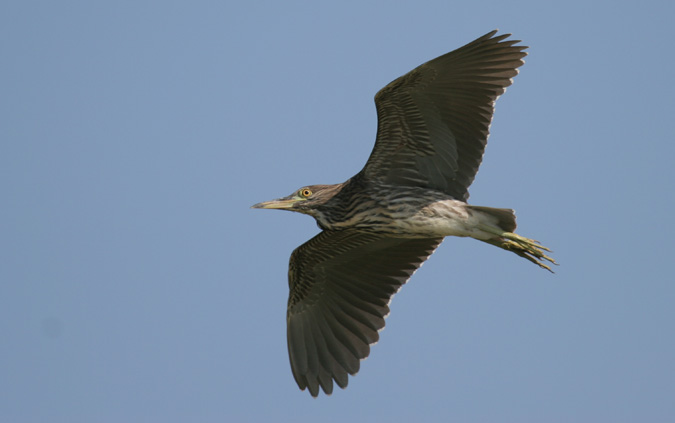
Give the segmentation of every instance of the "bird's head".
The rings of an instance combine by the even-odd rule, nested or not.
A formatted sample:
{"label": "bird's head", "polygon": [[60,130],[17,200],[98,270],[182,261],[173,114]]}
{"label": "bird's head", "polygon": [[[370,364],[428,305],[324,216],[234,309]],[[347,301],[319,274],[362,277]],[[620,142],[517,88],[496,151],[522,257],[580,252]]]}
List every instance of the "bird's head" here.
{"label": "bird's head", "polygon": [[300,188],[288,196],[273,200],[259,203],[252,206],[252,208],[269,209],[277,209],[288,210],[310,215],[317,218],[321,215],[319,208],[335,196],[342,188],[342,184],[335,185],[313,185]]}

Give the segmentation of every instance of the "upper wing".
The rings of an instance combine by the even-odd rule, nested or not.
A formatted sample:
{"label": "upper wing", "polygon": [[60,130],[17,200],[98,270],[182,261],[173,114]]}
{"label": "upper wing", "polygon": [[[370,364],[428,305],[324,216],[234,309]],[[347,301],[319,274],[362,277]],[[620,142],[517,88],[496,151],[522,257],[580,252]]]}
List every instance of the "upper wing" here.
{"label": "upper wing", "polygon": [[287,338],[290,361],[294,378],[303,391],[307,386],[312,396],[317,396],[320,385],[326,394],[332,393],[334,379],[341,388],[347,387],[348,374],[354,375],[359,371],[360,360],[369,355],[370,345],[379,340],[378,331],[385,326],[384,318],[389,312],[388,305],[392,297],[437,247],[442,242],[442,238],[426,239],[412,239],[390,238],[354,230],[324,231],[296,249],[291,256],[289,272],[290,291],[287,316]]}
{"label": "upper wing", "polygon": [[455,198],[466,201],[469,187],[477,173],[487,141],[495,101],[511,83],[523,61],[525,46],[515,46],[519,41],[502,41],[511,34],[495,36],[495,30],[464,46],[426,63],[388,84],[376,94],[375,99],[378,116],[378,128],[375,146],[362,172],[366,178],[384,183],[431,188],[448,193]]}

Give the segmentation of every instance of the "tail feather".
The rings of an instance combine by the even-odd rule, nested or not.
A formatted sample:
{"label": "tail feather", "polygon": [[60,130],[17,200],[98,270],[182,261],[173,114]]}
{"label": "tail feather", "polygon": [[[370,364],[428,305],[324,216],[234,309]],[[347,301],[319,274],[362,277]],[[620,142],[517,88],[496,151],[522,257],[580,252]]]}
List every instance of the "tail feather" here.
{"label": "tail feather", "polygon": [[466,205],[471,210],[480,212],[496,218],[499,228],[506,232],[514,232],[517,226],[515,213],[513,209],[503,208],[495,208],[480,206]]}

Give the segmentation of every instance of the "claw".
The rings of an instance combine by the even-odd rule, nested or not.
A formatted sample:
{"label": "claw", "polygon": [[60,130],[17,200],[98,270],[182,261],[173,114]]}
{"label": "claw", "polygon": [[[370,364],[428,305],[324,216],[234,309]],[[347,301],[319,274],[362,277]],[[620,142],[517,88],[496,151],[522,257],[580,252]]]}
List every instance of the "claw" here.
{"label": "claw", "polygon": [[544,253],[552,251],[543,245],[538,241],[524,237],[511,232],[504,232],[496,228],[485,226],[480,228],[485,231],[492,234],[497,235],[498,238],[484,241],[506,250],[511,251],[526,259],[542,268],[554,273],[552,269],[544,261],[557,265],[554,259]]}
{"label": "claw", "polygon": [[527,259],[542,268],[554,273],[550,266],[549,266],[543,262],[544,260],[556,265],[557,265],[554,259],[543,253],[542,250],[551,251],[548,249],[538,244],[522,241],[515,241],[508,239],[501,241],[501,244],[495,244],[498,246],[506,250],[511,251]]}

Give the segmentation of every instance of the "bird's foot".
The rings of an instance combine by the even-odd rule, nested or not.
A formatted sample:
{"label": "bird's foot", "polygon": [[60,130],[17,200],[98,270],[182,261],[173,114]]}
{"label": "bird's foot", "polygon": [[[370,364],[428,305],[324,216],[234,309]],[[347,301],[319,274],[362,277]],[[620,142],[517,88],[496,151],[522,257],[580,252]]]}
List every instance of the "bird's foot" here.
{"label": "bird's foot", "polygon": [[543,268],[553,273],[551,267],[544,262],[547,262],[557,265],[554,259],[548,256],[545,252],[550,252],[550,249],[540,244],[538,241],[520,236],[514,233],[505,232],[501,236],[502,238],[500,247],[506,250],[512,251],[517,254],[525,258]]}
{"label": "bird's foot", "polygon": [[554,259],[545,254],[552,251],[543,245],[538,241],[524,237],[511,232],[504,232],[495,228],[489,227],[485,227],[481,229],[498,236],[494,239],[486,241],[501,248],[515,253],[524,258],[553,273],[552,269],[546,262],[557,265]]}

